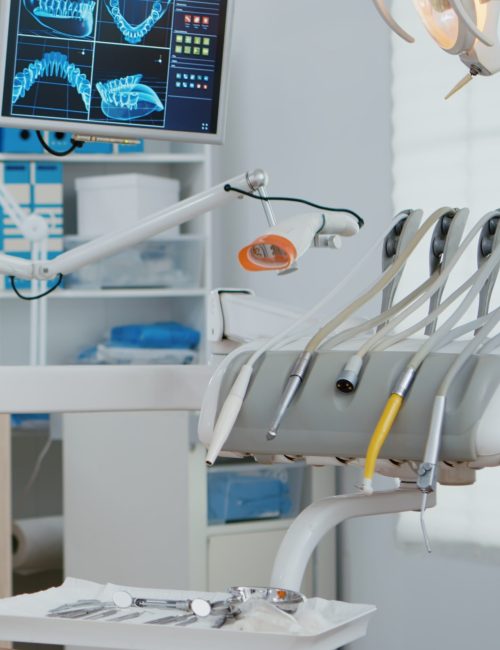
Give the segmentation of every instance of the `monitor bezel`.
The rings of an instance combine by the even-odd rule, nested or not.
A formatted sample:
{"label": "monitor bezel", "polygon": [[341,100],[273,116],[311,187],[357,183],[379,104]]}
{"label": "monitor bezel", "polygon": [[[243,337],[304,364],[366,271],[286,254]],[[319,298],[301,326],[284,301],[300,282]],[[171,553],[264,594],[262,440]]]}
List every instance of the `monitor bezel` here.
{"label": "monitor bezel", "polygon": [[1,114],[3,102],[9,30],[11,3],[0,0],[0,127],[71,133],[79,135],[118,139],[119,140],[148,139],[178,142],[209,144],[223,144],[225,135],[227,116],[230,55],[232,40],[234,8],[234,0],[226,0],[227,4],[218,109],[217,124],[217,129],[215,133],[190,132],[127,126],[121,127],[115,124],[111,125],[94,123],[74,122],[24,117],[5,116]]}

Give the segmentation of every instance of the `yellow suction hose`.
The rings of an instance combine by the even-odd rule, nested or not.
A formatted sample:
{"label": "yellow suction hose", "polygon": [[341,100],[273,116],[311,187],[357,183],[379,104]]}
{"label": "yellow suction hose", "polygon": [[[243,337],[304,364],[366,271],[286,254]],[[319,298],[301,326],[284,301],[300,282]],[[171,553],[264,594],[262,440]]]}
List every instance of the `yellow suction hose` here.
{"label": "yellow suction hose", "polygon": [[372,493],[373,489],[372,485],[373,477],[375,472],[376,462],[382,447],[390,432],[394,422],[403,404],[403,397],[398,394],[392,393],[387,401],[370,441],[367,451],[364,472],[363,488],[365,493]]}

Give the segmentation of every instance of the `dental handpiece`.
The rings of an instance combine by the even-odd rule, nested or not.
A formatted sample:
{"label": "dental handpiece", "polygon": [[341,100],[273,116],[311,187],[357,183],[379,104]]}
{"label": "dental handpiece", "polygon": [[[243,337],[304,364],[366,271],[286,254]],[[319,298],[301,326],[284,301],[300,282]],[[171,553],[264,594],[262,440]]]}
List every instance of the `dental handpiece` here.
{"label": "dental handpiece", "polygon": [[304,380],[305,376],[313,358],[313,353],[307,352],[302,352],[298,357],[293,366],[289,374],[285,387],[283,391],[271,425],[267,433],[267,440],[271,441],[275,439],[283,419],[289,407],[299,390]]}

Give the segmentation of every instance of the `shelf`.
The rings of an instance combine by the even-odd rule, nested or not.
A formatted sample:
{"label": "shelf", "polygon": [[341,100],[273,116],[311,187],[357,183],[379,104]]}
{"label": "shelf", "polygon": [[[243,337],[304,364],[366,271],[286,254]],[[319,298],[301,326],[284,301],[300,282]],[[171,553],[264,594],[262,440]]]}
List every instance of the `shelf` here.
{"label": "shelf", "polygon": [[[203,288],[191,289],[165,289],[159,288],[157,289],[108,289],[80,290],[62,289],[53,293],[48,296],[49,300],[58,299],[96,299],[119,298],[123,299],[138,298],[185,298],[202,297],[206,295],[207,291]],[[20,299],[12,292],[6,290],[0,293],[0,300]]]}
{"label": "shelf", "polygon": [[[59,159],[59,162],[67,163],[71,164],[104,162],[112,164],[131,163],[164,163],[175,164],[180,163],[184,164],[203,163],[207,162],[205,153],[136,153],[134,154],[81,154],[71,155]],[[0,154],[0,162],[19,161],[24,161],[28,160],[37,162],[46,161],[54,162],[54,158],[47,154],[20,153],[22,154]]]}
{"label": "shelf", "polygon": [[242,522],[231,523],[212,525],[207,525],[207,536],[210,537],[239,534],[246,534],[256,532],[263,532],[284,530],[288,529],[293,520],[288,518],[281,518],[283,519],[254,520]]}

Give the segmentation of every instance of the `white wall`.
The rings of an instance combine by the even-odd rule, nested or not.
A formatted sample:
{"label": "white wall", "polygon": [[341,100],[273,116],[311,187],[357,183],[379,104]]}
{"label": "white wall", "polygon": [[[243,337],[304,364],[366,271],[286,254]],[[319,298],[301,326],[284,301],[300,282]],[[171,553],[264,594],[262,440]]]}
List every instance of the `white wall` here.
{"label": "white wall", "polygon": [[[230,286],[251,286],[262,295],[299,305],[310,305],[342,275],[359,249],[369,245],[391,215],[390,35],[368,0],[236,0],[236,26],[234,38],[229,119],[226,145],[217,151],[218,179],[224,179],[258,165],[270,172],[272,193],[300,195],[328,203],[356,208],[367,220],[366,230],[339,253],[313,251],[302,261],[300,273],[287,278],[246,274],[238,268],[235,252],[266,227],[259,205],[249,205],[249,200],[227,211],[216,220],[216,284]],[[468,650],[472,647],[496,648],[496,598],[500,568],[453,558],[413,556],[397,548],[394,537],[394,517],[381,517],[351,522],[344,527],[341,543],[342,597],[347,600],[376,603],[379,609],[366,639],[351,646],[357,650],[413,650],[447,648]],[[358,476],[347,472],[341,482],[342,491],[352,491]],[[277,207],[279,217],[294,212],[295,208]]]}
{"label": "white wall", "polygon": [[[368,226],[355,240],[346,241],[342,251],[314,250],[302,259],[300,272],[286,278],[267,273],[249,274],[239,268],[236,256],[238,250],[268,227],[259,203],[249,200],[227,210],[215,220],[215,283],[221,286],[251,286],[261,295],[297,305],[309,305],[324,294],[346,270],[360,249],[364,249],[391,216],[389,61],[389,34],[370,3],[363,0],[235,0],[236,10],[233,44],[228,126],[226,144],[216,151],[216,176],[221,180],[255,167],[263,167],[270,175],[269,193],[304,197],[330,205],[353,208],[365,217]],[[276,204],[277,218],[297,213],[300,207]]]}

